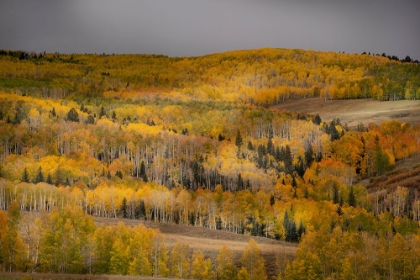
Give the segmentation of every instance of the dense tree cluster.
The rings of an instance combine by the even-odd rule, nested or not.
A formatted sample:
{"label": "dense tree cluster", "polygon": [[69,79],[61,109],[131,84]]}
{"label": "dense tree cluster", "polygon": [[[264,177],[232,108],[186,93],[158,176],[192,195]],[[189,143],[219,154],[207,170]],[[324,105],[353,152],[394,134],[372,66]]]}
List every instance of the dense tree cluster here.
{"label": "dense tree cluster", "polygon": [[237,51],[190,58],[175,58],[158,55],[118,55],[42,54],[8,51],[0,51],[0,89],[31,95],[58,98],[69,96],[76,99],[95,98],[102,96],[118,99],[136,99],[142,96],[199,100],[226,100],[265,105],[274,104],[293,98],[319,97],[326,99],[371,98],[382,100],[420,99],[419,64],[413,62],[409,56],[400,61],[395,57],[365,55],[281,49],[261,49],[246,51]]}
{"label": "dense tree cluster", "polygon": [[[370,190],[357,183],[365,178],[378,183],[397,161],[420,153],[420,127],[392,121],[380,125],[361,124],[353,130],[338,119],[323,123],[321,117],[274,110],[266,106],[286,99],[314,96],[326,99],[357,98],[374,98],[382,100],[419,99],[419,67],[411,62],[400,63],[381,56],[351,55],[294,50],[263,49],[212,55],[195,58],[173,58],[149,55],[128,55],[124,56],[43,54],[39,57],[20,59],[14,55],[0,55],[0,111],[0,210],[8,210],[8,215],[0,211],[1,262],[3,270],[32,270],[65,273],[104,273],[166,276],[211,279],[217,273],[218,279],[266,279],[264,264],[256,245],[251,242],[245,250],[240,267],[228,261],[232,253],[228,248],[222,248],[216,262],[206,258],[202,252],[191,252],[187,244],[178,244],[172,248],[165,247],[159,234],[143,227],[131,228],[124,226],[95,228],[89,215],[191,225],[301,243],[301,249],[292,262],[279,264],[279,278],[299,279],[306,275],[316,277],[367,278],[414,278],[419,271],[417,260],[408,258],[401,267],[399,260],[387,257],[396,243],[414,254],[420,218],[420,202],[415,185],[400,185],[389,189],[378,184]],[[19,227],[19,210],[46,214],[31,227]],[[332,247],[344,251],[338,258],[325,252],[327,245],[351,242],[346,248]],[[420,172],[418,165],[411,172],[414,177]],[[356,238],[362,246],[351,245]],[[377,250],[369,255],[364,250]]]}
{"label": "dense tree cluster", "polygon": [[[84,214],[79,207],[66,207],[59,211],[54,210],[47,215],[32,221],[20,215],[18,203],[14,200],[10,205],[7,214],[0,210],[0,267],[5,271],[43,272],[54,273],[77,273],[157,276],[177,278],[213,279],[216,273],[219,279],[237,279],[236,265],[242,267],[249,279],[266,279],[266,268],[258,246],[253,239],[249,241],[238,264],[233,262],[232,251],[226,246],[221,247],[216,259],[205,258],[200,250],[192,251],[187,244],[178,242],[170,248],[164,243],[163,237],[159,232],[141,225],[130,227],[121,222],[114,226],[106,226],[96,227],[91,217]],[[20,234],[19,227],[25,228]]]}

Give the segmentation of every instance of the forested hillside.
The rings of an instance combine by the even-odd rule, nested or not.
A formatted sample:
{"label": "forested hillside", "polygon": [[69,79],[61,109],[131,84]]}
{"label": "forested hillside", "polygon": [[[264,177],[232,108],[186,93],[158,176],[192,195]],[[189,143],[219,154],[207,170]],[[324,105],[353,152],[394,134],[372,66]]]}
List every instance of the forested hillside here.
{"label": "forested hillside", "polygon": [[[341,54],[296,50],[264,49],[252,51],[242,51],[189,58],[174,58],[150,55],[94,55],[30,54],[2,51],[0,57],[0,207],[0,211],[1,267],[5,270],[21,270],[66,273],[99,273],[172,276],[212,279],[220,270],[233,272],[232,267],[219,268],[219,261],[207,259],[199,252],[184,260],[185,243],[169,250],[155,231],[144,228],[131,228],[124,225],[96,228],[89,216],[140,219],[197,226],[300,243],[295,260],[279,262],[277,277],[299,279],[310,274],[314,279],[332,277],[383,278],[387,277],[411,279],[420,276],[419,227],[420,215],[419,182],[389,187],[383,184],[368,191],[359,182],[365,178],[375,182],[377,176],[387,177],[396,161],[420,154],[420,126],[391,121],[378,125],[366,123],[352,130],[337,119],[327,123],[318,116],[272,109],[268,106],[292,98],[318,97],[323,99],[368,98],[391,100],[420,98],[419,64],[409,62],[402,63],[382,56]],[[246,261],[249,254],[259,255],[258,247],[251,242],[235,274],[252,279],[265,279],[263,259],[254,267]],[[45,213],[32,226],[22,227],[19,211]],[[415,166],[411,172],[419,175],[420,166]],[[229,254],[229,248],[223,248],[223,254]],[[206,272],[205,277],[193,273]]]}
{"label": "forested hillside", "polygon": [[97,55],[29,53],[17,51],[0,51],[0,89],[7,91],[12,90],[29,95],[60,98],[69,96],[74,100],[103,97],[138,99],[145,96],[194,100],[220,100],[260,104],[275,104],[289,98],[299,98],[313,96],[328,99],[367,98],[382,100],[420,99],[420,69],[418,61],[414,62],[408,57],[401,62],[394,56],[362,54],[351,54],[282,49],[261,49],[246,51],[238,51],[209,55],[201,57],[168,57],[160,55]]}

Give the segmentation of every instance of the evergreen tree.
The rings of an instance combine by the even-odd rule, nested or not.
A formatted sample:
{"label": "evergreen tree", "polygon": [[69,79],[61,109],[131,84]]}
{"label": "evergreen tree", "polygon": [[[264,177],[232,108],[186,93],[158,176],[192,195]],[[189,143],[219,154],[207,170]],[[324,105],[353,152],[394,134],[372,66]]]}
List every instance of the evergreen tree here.
{"label": "evergreen tree", "polygon": [[235,145],[239,148],[237,149],[240,149],[240,147],[243,143],[243,140],[240,132],[238,128],[236,137],[235,141]]}
{"label": "evergreen tree", "polygon": [[349,194],[348,202],[349,206],[354,207],[356,207],[356,200],[353,189],[353,186],[351,186]]}
{"label": "evergreen tree", "polygon": [[35,185],[36,184],[40,182],[44,182],[44,177],[42,173],[42,169],[43,168],[39,167],[37,174],[34,180]]}
{"label": "evergreen tree", "polygon": [[24,182],[25,182],[29,183],[29,175],[26,167],[25,166],[22,176],[21,181]]}
{"label": "evergreen tree", "polygon": [[308,144],[308,146],[306,150],[305,151],[304,155],[305,157],[306,167],[309,168],[314,160],[314,152],[311,144]]}
{"label": "evergreen tree", "polygon": [[14,124],[20,124],[22,120],[19,113],[17,112],[15,113],[15,117],[13,123]]}
{"label": "evergreen tree", "polygon": [[339,193],[338,186],[336,182],[333,182],[333,202],[334,204],[338,204],[339,202]]}
{"label": "evergreen tree", "polygon": [[240,156],[240,148],[243,143],[243,140],[240,132],[238,128],[236,138],[235,140],[235,144],[238,148],[237,155],[238,159]]}
{"label": "evergreen tree", "polygon": [[128,217],[127,210],[127,201],[126,197],[124,197],[120,208],[120,212],[122,216],[122,218],[126,218]]}
{"label": "evergreen tree", "polygon": [[53,183],[52,177],[50,173],[48,173],[46,181],[46,183],[52,185]]}
{"label": "evergreen tree", "polygon": [[292,176],[292,183],[291,184],[293,188],[296,188],[297,186],[297,184],[295,176]]}
{"label": "evergreen tree", "polygon": [[309,198],[309,195],[308,188],[305,188],[304,191],[304,198],[307,199]]}
{"label": "evergreen tree", "polygon": [[272,141],[272,137],[270,137],[268,138],[267,147],[267,152],[272,155],[275,155],[275,149]]}
{"label": "evergreen tree", "polygon": [[148,182],[148,178],[146,172],[144,161],[142,161],[140,167],[140,172],[139,176],[143,179],[144,182]]}
{"label": "evergreen tree", "polygon": [[286,172],[290,174],[292,173],[294,168],[293,167],[293,159],[289,145],[286,145],[284,156],[284,160],[286,171]]}
{"label": "evergreen tree", "polygon": [[248,143],[248,148],[247,146],[248,150],[253,151],[254,149],[252,142],[249,140]]}
{"label": "evergreen tree", "polygon": [[99,113],[99,119],[103,117],[104,116],[106,116],[106,112],[103,106],[102,105]]}
{"label": "evergreen tree", "polygon": [[301,219],[298,231],[298,237],[300,241],[302,237],[302,235],[306,233],[306,229],[304,225],[303,224],[302,220]]}
{"label": "evergreen tree", "polygon": [[340,216],[344,214],[342,210],[341,206],[338,206],[336,210],[336,213]]}
{"label": "evergreen tree", "polygon": [[140,219],[144,218],[146,214],[145,203],[144,205],[144,200],[140,200],[140,201],[138,205],[135,210],[135,218]]}
{"label": "evergreen tree", "polygon": [[239,172],[237,179],[237,189],[239,190],[243,190],[244,188],[244,183],[241,175]]}
{"label": "evergreen tree", "polygon": [[73,108],[72,107],[68,113],[67,112],[66,120],[69,121],[75,122],[79,122],[79,117],[77,111]]}
{"label": "evergreen tree", "polygon": [[95,119],[90,115],[89,114],[85,122],[87,124],[94,124],[95,123]]}
{"label": "evergreen tree", "polygon": [[314,124],[319,125],[320,125],[322,121],[321,120],[320,116],[318,114],[314,117],[314,121],[313,119]]}
{"label": "evergreen tree", "polygon": [[122,171],[118,170],[115,175],[116,176],[120,178],[121,180],[123,178],[123,174]]}

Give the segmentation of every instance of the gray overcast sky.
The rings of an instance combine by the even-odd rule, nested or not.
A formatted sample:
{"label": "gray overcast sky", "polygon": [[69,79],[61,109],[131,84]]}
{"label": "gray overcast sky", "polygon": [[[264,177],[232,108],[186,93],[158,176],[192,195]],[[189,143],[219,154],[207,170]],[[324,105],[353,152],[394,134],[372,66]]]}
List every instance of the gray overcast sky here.
{"label": "gray overcast sky", "polygon": [[243,0],[73,0],[66,1],[48,0],[0,0],[0,49],[70,53],[152,53],[173,56],[193,56],[239,49],[251,49],[265,47],[294,48],[355,53],[368,52],[395,55],[402,59],[407,55],[420,60],[420,0],[261,0],[257,1]]}

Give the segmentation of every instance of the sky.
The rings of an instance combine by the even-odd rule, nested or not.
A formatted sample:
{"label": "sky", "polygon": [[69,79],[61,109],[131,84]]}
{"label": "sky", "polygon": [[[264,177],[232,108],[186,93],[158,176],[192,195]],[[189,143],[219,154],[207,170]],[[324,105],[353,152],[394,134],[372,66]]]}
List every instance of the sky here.
{"label": "sky", "polygon": [[242,0],[74,0],[68,1],[46,0],[0,0],[0,49],[70,53],[133,53],[162,54],[170,56],[196,56],[233,50],[253,49],[267,47],[358,53],[366,52],[393,55],[403,58],[408,55],[413,59],[420,59],[420,0]]}

